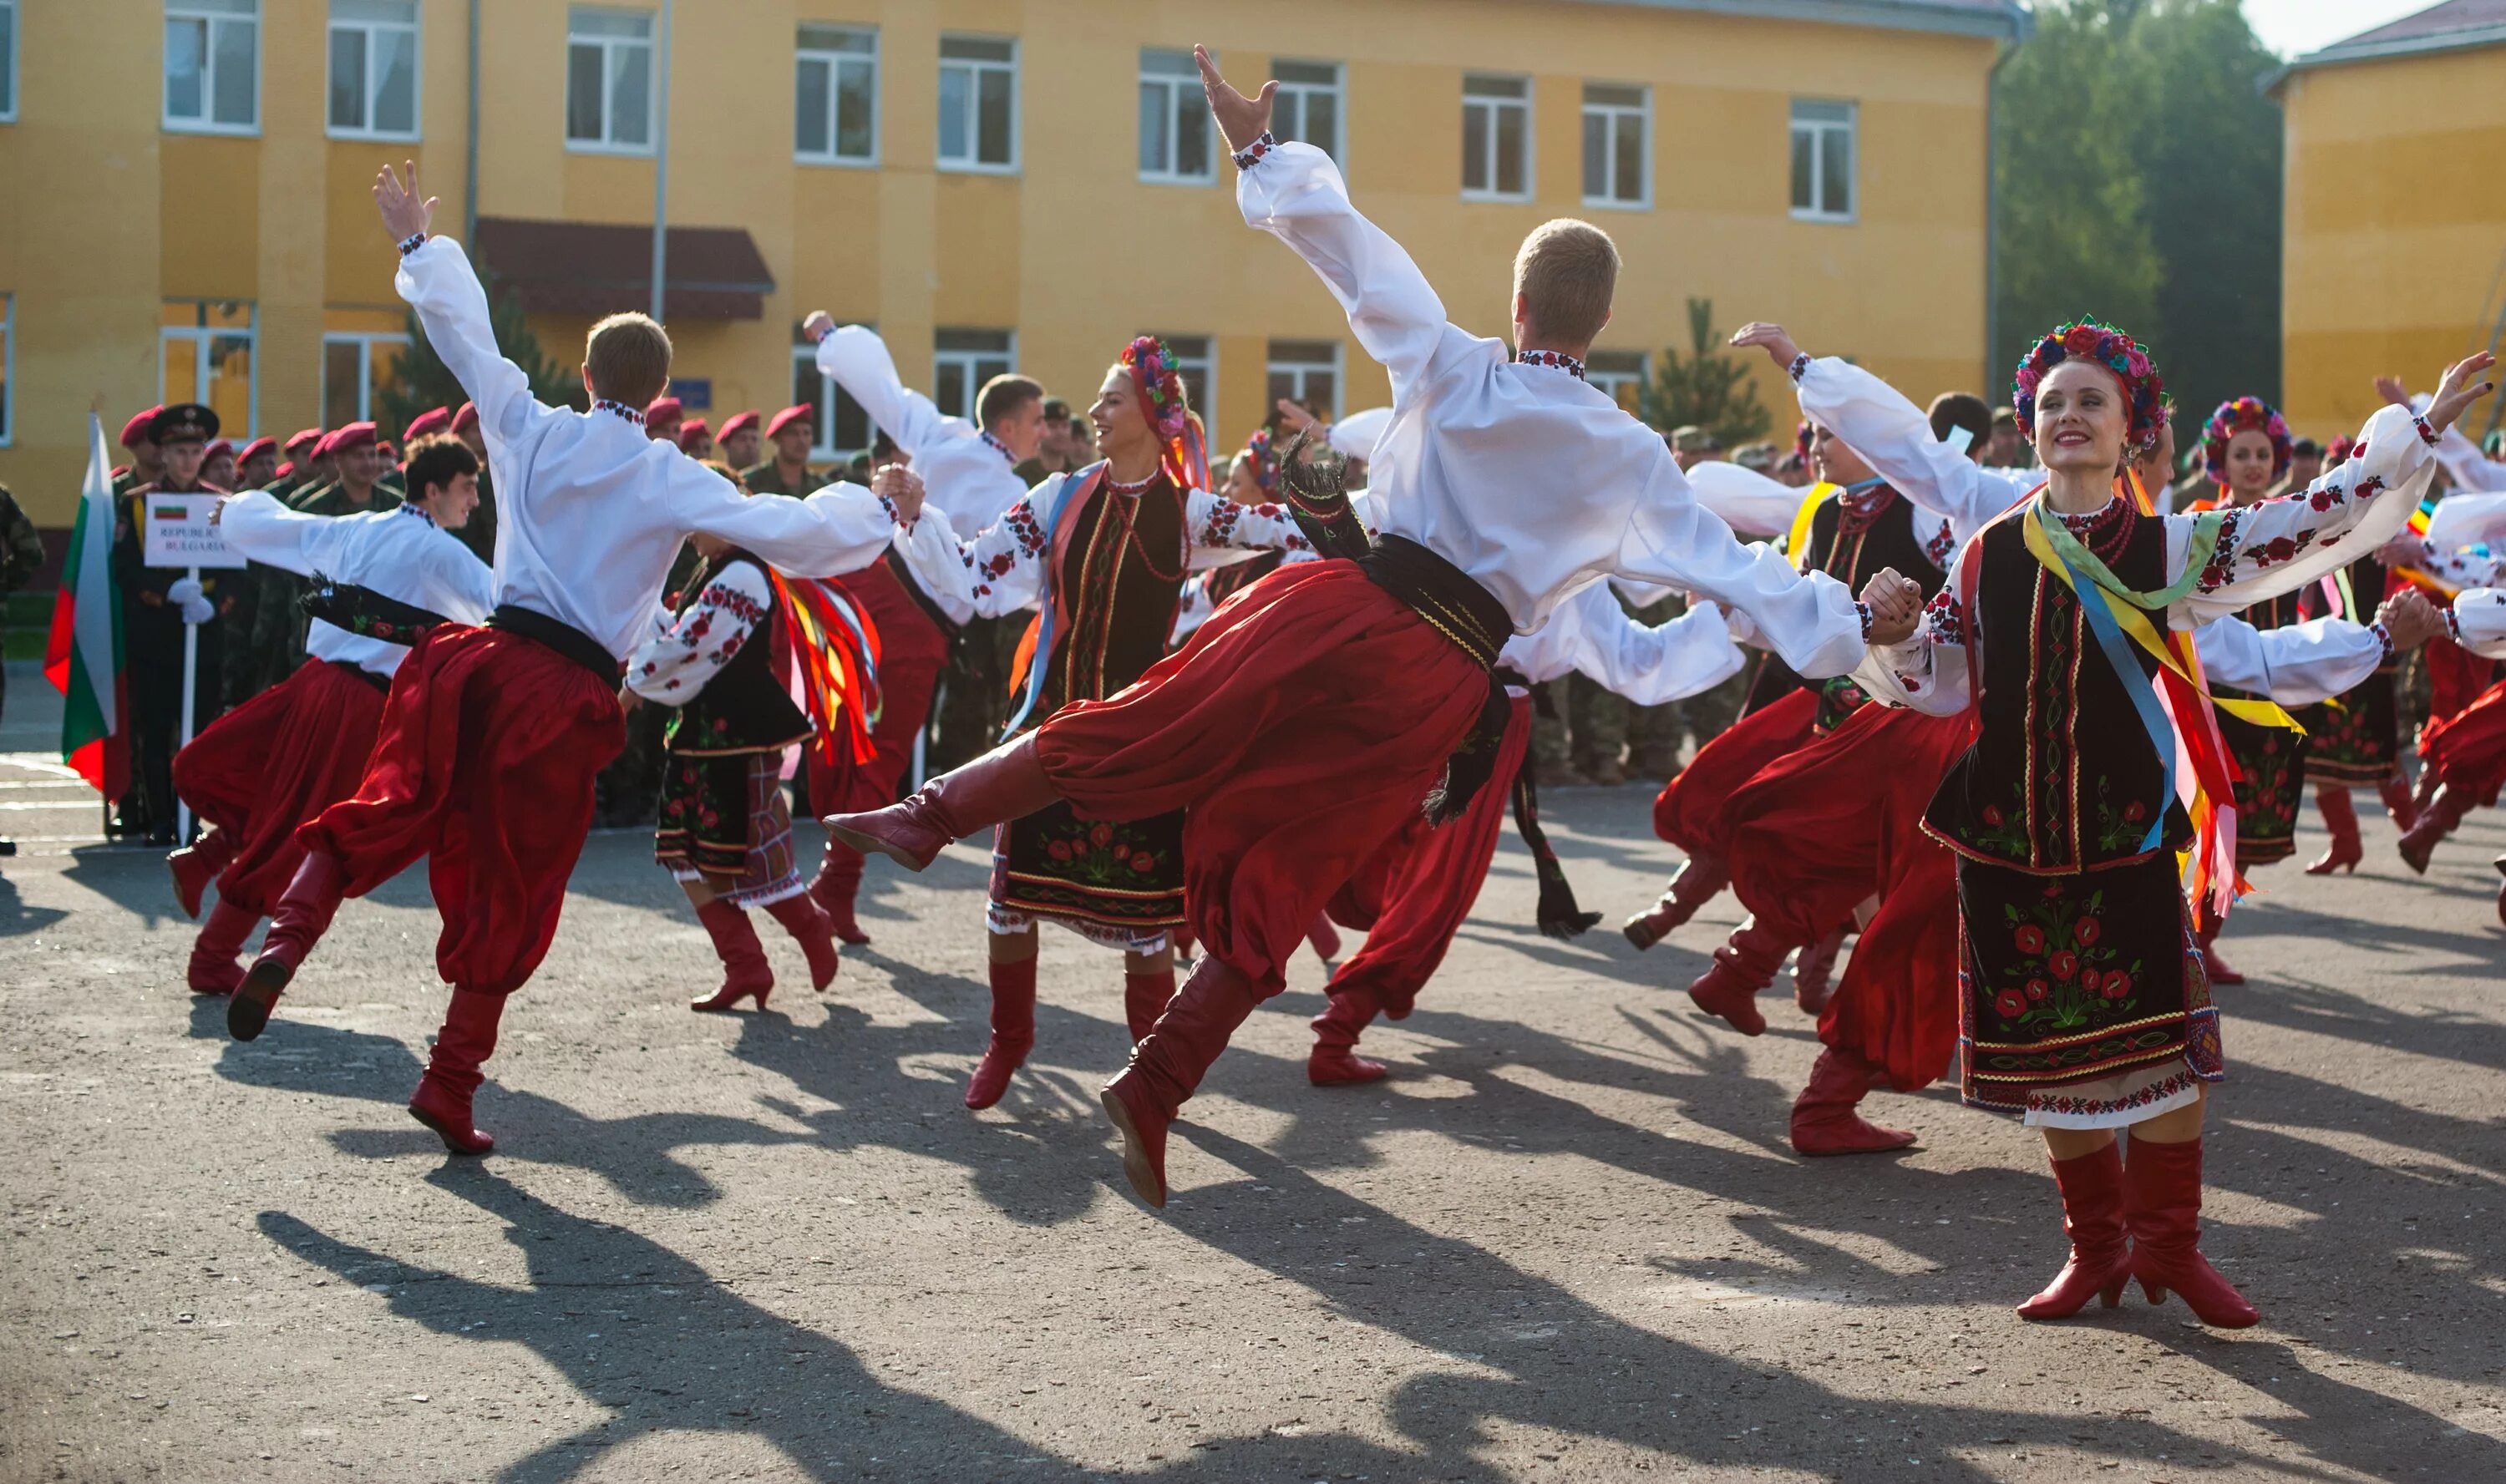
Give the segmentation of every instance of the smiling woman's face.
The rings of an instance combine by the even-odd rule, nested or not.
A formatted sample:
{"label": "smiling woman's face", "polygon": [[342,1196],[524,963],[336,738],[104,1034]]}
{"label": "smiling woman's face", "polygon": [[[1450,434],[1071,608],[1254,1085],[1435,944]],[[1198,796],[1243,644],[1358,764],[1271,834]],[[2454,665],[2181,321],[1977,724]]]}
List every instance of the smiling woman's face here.
{"label": "smiling woman's face", "polygon": [[2240,504],[2261,497],[2273,481],[2275,462],[2273,445],[2269,434],[2248,428],[2232,436],[2227,449],[2226,468],[2230,489]]}
{"label": "smiling woman's face", "polygon": [[2121,465],[2129,421],[2122,384],[2112,372],[2089,361],[2069,360],[2055,368],[2039,384],[2034,414],[2035,444],[2039,460],[2048,469],[2115,471]]}

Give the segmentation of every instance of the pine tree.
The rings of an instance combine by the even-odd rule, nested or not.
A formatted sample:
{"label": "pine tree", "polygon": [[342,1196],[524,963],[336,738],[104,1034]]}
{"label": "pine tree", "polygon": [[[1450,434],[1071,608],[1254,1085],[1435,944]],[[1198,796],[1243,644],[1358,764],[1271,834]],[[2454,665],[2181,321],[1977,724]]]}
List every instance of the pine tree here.
{"label": "pine tree", "polygon": [[[393,437],[414,417],[433,407],[456,408],[470,398],[429,343],[413,308],[406,315],[410,344],[398,359],[390,382],[376,389],[375,404],[385,435]],[[502,353],[524,371],[535,397],[545,404],[582,408],[589,405],[579,375],[547,356],[529,325],[518,293],[501,289],[491,272],[482,276],[489,300],[491,331]]]}
{"label": "pine tree", "polygon": [[1714,434],[1728,450],[1763,437],[1772,425],[1772,414],[1759,399],[1756,382],[1747,362],[1725,352],[1722,333],[1712,325],[1712,300],[1694,298],[1687,300],[1691,345],[1687,356],[1671,346],[1662,351],[1653,379],[1640,390],[1639,408],[1644,421],[1665,432],[1692,424]]}

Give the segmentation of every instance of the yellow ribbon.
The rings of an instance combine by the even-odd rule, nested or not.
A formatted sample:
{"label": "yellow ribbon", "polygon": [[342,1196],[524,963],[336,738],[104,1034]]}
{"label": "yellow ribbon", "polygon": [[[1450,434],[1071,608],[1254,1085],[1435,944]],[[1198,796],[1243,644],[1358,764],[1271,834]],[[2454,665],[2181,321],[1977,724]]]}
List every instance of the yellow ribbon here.
{"label": "yellow ribbon", "polygon": [[1819,481],[1810,486],[1807,496],[1799,508],[1787,538],[1786,554],[1789,561],[1798,569],[1808,542],[1816,511],[1828,497],[1838,492],[1841,487],[1827,481]]}

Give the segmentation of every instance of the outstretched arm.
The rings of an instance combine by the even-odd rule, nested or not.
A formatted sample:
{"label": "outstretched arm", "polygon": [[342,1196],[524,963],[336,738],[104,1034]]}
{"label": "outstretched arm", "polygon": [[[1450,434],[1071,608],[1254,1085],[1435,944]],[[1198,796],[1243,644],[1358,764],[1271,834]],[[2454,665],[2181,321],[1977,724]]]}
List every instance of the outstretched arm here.
{"label": "outstretched arm", "polygon": [[215,520],[229,545],[251,560],[301,575],[329,570],[337,561],[339,532],[343,528],[337,519],[293,511],[265,491],[249,491],[225,497],[218,506]]}
{"label": "outstretched arm", "polygon": [[713,535],[748,550],[785,572],[802,577],[836,577],[869,566],[885,552],[896,528],[887,508],[867,489],[848,483],[830,484],[802,500],[751,498],[700,464],[670,449],[662,449],[669,458],[668,497],[674,520],[683,531]]}
{"label": "outstretched arm", "polygon": [[435,199],[418,197],[416,166],[410,162],[406,185],[387,164],[378,175],[373,191],[385,228],[402,251],[394,288],[415,310],[429,344],[476,405],[492,461],[501,464],[503,448],[519,441],[534,419],[555,414],[533,399],[527,375],[497,349],[485,292],[458,243],[428,234]]}
{"label": "outstretched arm", "polygon": [[938,439],[964,436],[973,431],[964,421],[946,417],[928,398],[903,385],[885,342],[871,329],[858,325],[836,326],[823,311],[814,311],[804,324],[804,335],[815,339],[817,369],[838,382],[898,445],[918,458]]}
{"label": "outstretched arm", "polygon": [[2449,613],[2451,634],[2458,644],[2484,658],[2506,659],[2506,590],[2484,588],[2464,591],[2456,597]]}
{"label": "outstretched arm", "polygon": [[1556,610],[1551,622],[1564,618],[1571,624],[1571,665],[1633,705],[1655,705],[1700,693],[1739,673],[1746,657],[1733,641],[1727,618],[1713,602],[1695,602],[1685,614],[1658,625],[1644,624],[1628,616],[1603,583],[1586,590]]}

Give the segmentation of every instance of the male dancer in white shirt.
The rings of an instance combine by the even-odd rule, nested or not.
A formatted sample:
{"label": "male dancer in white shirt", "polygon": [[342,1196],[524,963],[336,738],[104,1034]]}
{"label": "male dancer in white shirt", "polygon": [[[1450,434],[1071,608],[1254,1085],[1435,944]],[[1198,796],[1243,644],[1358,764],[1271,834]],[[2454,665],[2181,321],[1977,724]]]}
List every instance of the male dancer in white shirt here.
{"label": "male dancer in white shirt", "polygon": [[1246,99],[1197,51],[1211,104],[1239,169],[1238,202],[1248,223],[1280,236],[1325,279],[1365,348],[1390,371],[1394,411],[1370,466],[1370,500],[1381,538],[1363,561],[1326,560],[1285,568],[1233,599],[1175,654],[1116,696],[1064,708],[1042,726],[887,809],[829,821],[852,844],[920,869],[952,840],[1066,798],[1084,817],[1124,820],[1189,807],[1184,837],[1189,912],[1204,956],[1101,1099],[1126,1143],[1126,1175],[1145,1202],[1164,1205],[1165,1130],[1236,1027],[1283,983],[1281,971],[1325,901],[1424,800],[1440,818],[1457,817],[1493,768],[1508,703],[1489,674],[1508,633],[1531,633],[1575,591],[1613,575],[1692,592],[1746,613],[1766,640],[1805,677],[1841,675],[1857,664],[1871,617],[1833,578],[1797,573],[1772,550],[1744,551],[1724,523],[1693,501],[1662,440],[1583,379],[1582,355],[1607,319],[1618,257],[1606,234],[1584,222],[1555,221],[1533,231],[1517,257],[1511,306],[1517,352],[1453,326],[1424,276],[1398,245],[1355,211],[1328,156],[1269,135],[1272,84]]}
{"label": "male dancer in white shirt", "polygon": [[799,501],[751,499],[667,442],[646,438],[640,409],[667,386],[671,345],[659,324],[642,315],[613,315],[592,327],[583,375],[595,404],[588,413],[537,403],[524,373],[497,352],[484,293],[457,243],[428,235],[435,201],[418,196],[413,163],[406,184],[386,166],[373,188],[384,226],[402,253],[395,288],[414,306],[431,345],[474,400],[499,485],[495,610],[484,626],[441,628],[421,642],[398,675],[359,789],[303,828],[306,859],[279,901],[262,952],[230,1008],[231,1031],[253,1037],[345,896],[362,896],[424,856],[443,924],[436,961],[453,989],[449,1013],[410,1111],[458,1153],[484,1153],[494,1142],[472,1124],[472,1097],[494,1043],[504,997],[526,981],[549,946],[592,814],[594,777],[625,745],[617,693],[623,658],[641,642],[674,556],[688,534],[703,531],[806,576],[855,571],[886,550],[895,518],[864,489],[835,486]]}

